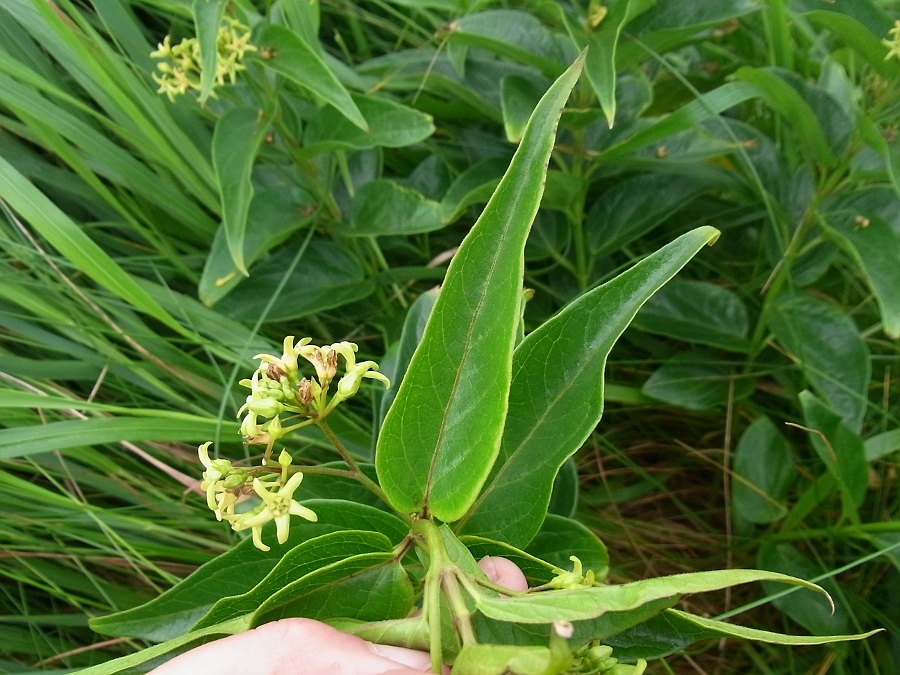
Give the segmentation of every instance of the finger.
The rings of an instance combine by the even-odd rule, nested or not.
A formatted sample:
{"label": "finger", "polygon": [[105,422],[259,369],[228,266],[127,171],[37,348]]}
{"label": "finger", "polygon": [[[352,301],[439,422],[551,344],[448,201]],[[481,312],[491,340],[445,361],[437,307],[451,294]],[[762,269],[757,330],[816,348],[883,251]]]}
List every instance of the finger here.
{"label": "finger", "polygon": [[323,623],[308,619],[292,618],[269,623],[260,627],[209,643],[181,655],[154,670],[151,675],[192,675],[205,672],[249,672],[259,675],[393,675],[412,675],[429,671],[430,660],[427,654],[398,648],[378,653],[385,648],[337,630]]}
{"label": "finger", "polygon": [[502,557],[487,556],[481,559],[478,563],[479,567],[483,571],[490,581],[494,583],[514,591],[525,591],[528,587],[527,581],[521,569],[514,562]]}
{"label": "finger", "polygon": [[379,655],[393,662],[413,669],[418,672],[429,672],[431,665],[430,653],[396,646],[369,643],[373,651]]}

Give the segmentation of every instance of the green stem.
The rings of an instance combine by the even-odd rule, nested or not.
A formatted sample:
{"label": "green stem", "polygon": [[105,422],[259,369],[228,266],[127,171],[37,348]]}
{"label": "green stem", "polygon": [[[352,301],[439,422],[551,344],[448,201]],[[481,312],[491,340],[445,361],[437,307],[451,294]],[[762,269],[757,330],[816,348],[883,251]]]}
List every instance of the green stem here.
{"label": "green stem", "polygon": [[447,599],[452,618],[453,624],[457,631],[463,645],[476,643],[470,612],[463,597],[457,574],[465,574],[453,565],[453,569],[445,569],[442,573],[442,588]]}
{"label": "green stem", "polygon": [[[583,291],[587,286],[589,274],[588,249],[584,225],[584,207],[585,195],[583,190],[579,197],[575,199],[571,207],[567,212],[571,227],[575,257],[575,275],[579,290]],[[585,179],[584,130],[573,131],[573,140],[571,174],[580,180]]]}
{"label": "green stem", "polygon": [[[384,272],[390,274],[391,268],[382,251],[377,241],[376,237],[370,235],[367,239],[377,262]],[[391,284],[396,298],[404,309],[408,308],[409,303],[406,299],[402,288],[393,280]]]}
{"label": "green stem", "polygon": [[[522,596],[527,595],[532,592],[540,590],[542,587],[536,587],[523,591],[513,590],[497,584],[486,578],[472,577],[467,577],[468,580],[473,582],[477,585],[505,596]],[[474,594],[474,589],[465,584],[470,589],[470,593]]]}
{"label": "green stem", "polygon": [[312,474],[325,475],[345,478],[354,479],[356,478],[355,474],[351,471],[350,471],[328,467],[316,466],[298,466],[297,469],[305,474]]}
{"label": "green stem", "polygon": [[414,538],[427,552],[429,556],[429,566],[425,576],[425,583],[422,609],[428,625],[430,655],[432,672],[440,673],[443,665],[441,626],[441,574],[446,553],[440,535],[432,521],[423,519],[414,522],[410,532]]}
{"label": "green stem", "polygon": [[462,644],[473,644],[477,642],[472,624],[471,613],[466,603],[460,583],[465,587],[468,583],[468,576],[450,559],[442,535],[432,520],[422,519],[414,522],[410,532],[416,544],[427,550],[429,565],[426,574],[423,607],[423,613],[427,617],[433,672],[439,672],[443,661],[441,627],[441,597],[446,600],[452,623]]}
{"label": "green stem", "polygon": [[[347,475],[357,481],[372,492],[382,501],[386,504],[390,504],[386,495],[379,485],[362,472],[355,460],[337,436],[333,432],[325,419],[317,419],[316,423],[327,437],[350,470]],[[397,514],[402,518],[409,522],[409,516],[404,514]]]}

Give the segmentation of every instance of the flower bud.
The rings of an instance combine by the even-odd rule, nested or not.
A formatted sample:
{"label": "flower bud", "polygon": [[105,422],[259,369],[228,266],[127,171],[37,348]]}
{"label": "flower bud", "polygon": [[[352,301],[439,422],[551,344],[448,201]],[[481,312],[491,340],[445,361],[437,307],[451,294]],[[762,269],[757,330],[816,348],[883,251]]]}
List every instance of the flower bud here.
{"label": "flower bud", "polygon": [[242,421],[240,428],[240,433],[246,438],[254,438],[261,432],[257,424],[257,414],[249,410]]}
{"label": "flower bud", "polygon": [[282,403],[272,398],[265,398],[259,399],[248,396],[246,406],[251,412],[263,417],[273,417],[285,411],[285,408]]}

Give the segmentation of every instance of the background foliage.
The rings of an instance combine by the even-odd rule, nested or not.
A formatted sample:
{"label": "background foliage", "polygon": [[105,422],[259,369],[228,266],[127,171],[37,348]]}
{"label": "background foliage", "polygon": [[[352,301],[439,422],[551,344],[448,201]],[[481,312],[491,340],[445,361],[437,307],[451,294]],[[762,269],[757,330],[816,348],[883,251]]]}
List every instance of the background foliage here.
{"label": "background foliage", "polygon": [[[578,516],[605,539],[615,580],[726,566],[756,566],[824,582],[839,606],[833,617],[818,600],[787,594],[746,615],[757,626],[825,634],[888,629],[866,642],[805,650],[712,643],[652,665],[659,672],[896,672],[900,661],[897,454],[900,240],[897,59],[885,59],[897,3],[856,0],[623,1],[606,3],[406,1],[291,3],[235,1],[226,10],[253,30],[251,42],[274,52],[248,52],[236,84],[217,88],[210,98],[159,96],[150,53],[165,36],[211,38],[227,3],[162,0],[8,0],[0,6],[0,276],[0,404],[1,670],[81,668],[140,646],[126,641],[98,644],[86,618],[142,603],[231,545],[234,535],[210,518],[196,489],[196,445],[213,437],[237,457],[234,415],[243,398],[234,383],[257,351],[276,351],[282,334],[310,334],[319,342],[355,340],[367,357],[402,364],[415,337],[400,335],[405,317],[425,315],[430,290],[502,175],[537,98],[585,45],[591,45],[586,71],[565,113],[540,212],[526,250],[526,328],[538,325],[568,301],[695,226],[709,224],[723,231],[719,241],[646,305],[609,359],[606,418],[558,481],[553,510]],[[373,391],[333,425],[359,458],[371,457],[373,432],[388,404]],[[718,617],[743,608],[743,590],[692,608]],[[311,433],[290,451],[315,457],[325,442]],[[300,73],[290,65],[298,54],[311,65]]]}

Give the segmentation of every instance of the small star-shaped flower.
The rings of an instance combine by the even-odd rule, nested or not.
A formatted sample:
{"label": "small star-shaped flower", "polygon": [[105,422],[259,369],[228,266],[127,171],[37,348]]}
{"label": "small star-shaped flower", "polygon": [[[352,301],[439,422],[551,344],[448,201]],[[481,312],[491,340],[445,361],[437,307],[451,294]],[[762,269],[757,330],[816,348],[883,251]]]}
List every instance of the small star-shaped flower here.
{"label": "small star-shaped flower", "polygon": [[253,480],[253,488],[257,495],[263,500],[262,504],[251,511],[236,517],[232,522],[233,529],[237,531],[251,528],[254,545],[261,550],[268,551],[269,547],[264,544],[261,539],[262,526],[271,521],[275,520],[278,543],[283,544],[288,539],[290,516],[295,515],[313,522],[317,521],[317,516],[313,511],[294,500],[293,493],[299,486],[303,478],[303,473],[295,472],[277,492],[270,492],[267,485],[257,478]]}

